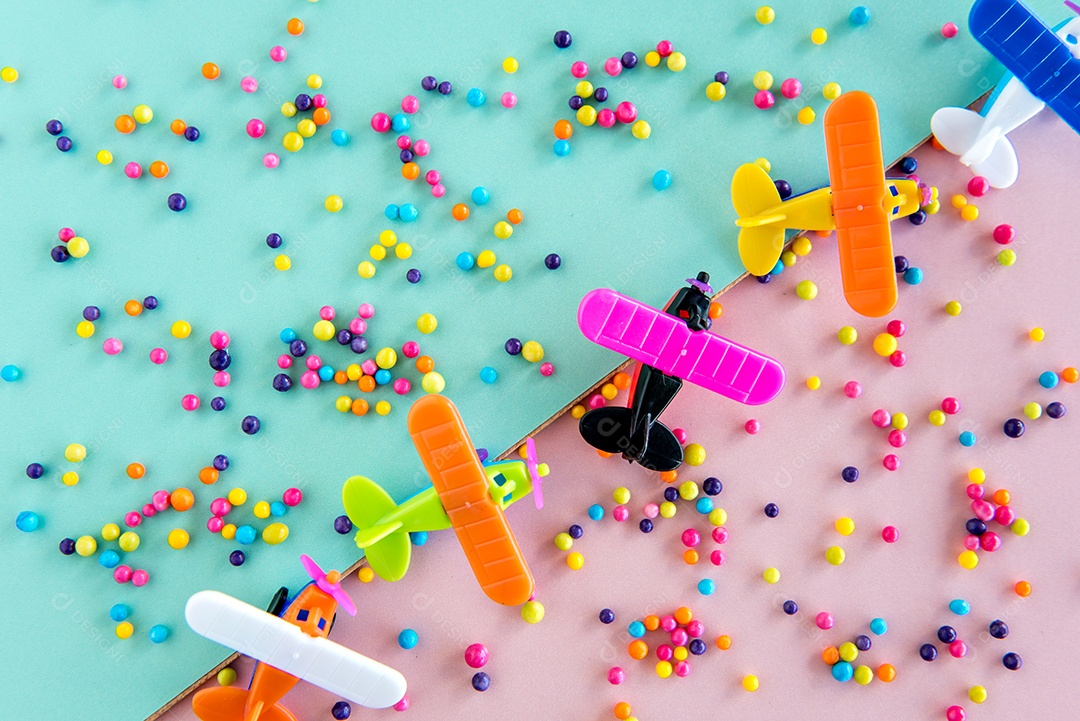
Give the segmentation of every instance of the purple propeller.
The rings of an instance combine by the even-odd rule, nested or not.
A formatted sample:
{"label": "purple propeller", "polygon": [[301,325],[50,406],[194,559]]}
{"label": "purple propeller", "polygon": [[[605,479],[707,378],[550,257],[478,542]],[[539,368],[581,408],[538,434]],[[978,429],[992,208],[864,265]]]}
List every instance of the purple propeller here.
{"label": "purple propeller", "polygon": [[[332,582],[328,579],[328,574],[324,572],[312,558],[305,554],[301,554],[300,559],[305,570],[318,588],[330,596],[338,603],[339,607],[346,611],[349,615],[356,616],[357,610],[347,593],[342,588],[339,580]],[[335,571],[330,571],[334,576],[340,579],[339,574]]]}
{"label": "purple propeller", "polygon": [[542,478],[538,470],[538,462],[536,454],[535,444],[532,438],[526,439],[526,465],[532,480],[535,503],[538,510],[543,508],[543,498],[541,486],[542,482]]}

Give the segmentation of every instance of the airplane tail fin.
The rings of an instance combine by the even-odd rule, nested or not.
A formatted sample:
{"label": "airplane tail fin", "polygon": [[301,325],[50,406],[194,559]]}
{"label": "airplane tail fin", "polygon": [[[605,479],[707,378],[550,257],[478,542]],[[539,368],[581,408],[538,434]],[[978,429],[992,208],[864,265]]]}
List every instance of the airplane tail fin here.
{"label": "airplane tail fin", "polygon": [[631,411],[627,408],[611,406],[606,406],[591,410],[584,414],[579,422],[579,431],[585,441],[598,450],[609,453],[622,453],[631,446]]}
{"label": "airplane tail fin", "polygon": [[276,705],[251,709],[253,718],[248,718],[245,714],[249,691],[234,686],[205,689],[196,693],[192,700],[192,711],[202,721],[297,721],[295,716],[281,705]]}
{"label": "airplane tail fin", "polygon": [[660,422],[642,423],[635,433],[631,426],[631,410],[626,408],[608,406],[588,411],[579,421],[579,430],[584,440],[597,449],[610,453],[621,453],[632,458],[643,467],[660,472],[674,470],[680,466],[684,457],[682,447],[672,431]]}
{"label": "airplane tail fin", "polygon": [[376,483],[363,476],[353,476],[344,483],[342,497],[346,513],[357,529],[356,538],[357,546],[363,549],[369,564],[374,572],[383,580],[396,581],[405,575],[411,559],[411,543],[408,532],[400,530],[402,526],[401,522],[379,523],[383,518],[398,506],[389,494]]}
{"label": "airplane tail fin", "polygon": [[760,276],[768,274],[774,267],[782,252],[785,239],[783,222],[786,216],[775,211],[782,203],[780,195],[768,173],[755,163],[747,163],[737,169],[732,179],[731,194],[733,205],[739,217],[735,222],[740,228],[738,243],[740,256],[749,273]]}
{"label": "airplane tail fin", "polygon": [[955,155],[976,174],[986,177],[993,188],[1006,188],[1014,183],[1018,174],[1018,164],[1015,151],[1007,137],[999,132],[991,132],[980,135],[986,121],[979,113],[963,108],[941,108],[932,115],[931,129],[938,141],[946,150]]}

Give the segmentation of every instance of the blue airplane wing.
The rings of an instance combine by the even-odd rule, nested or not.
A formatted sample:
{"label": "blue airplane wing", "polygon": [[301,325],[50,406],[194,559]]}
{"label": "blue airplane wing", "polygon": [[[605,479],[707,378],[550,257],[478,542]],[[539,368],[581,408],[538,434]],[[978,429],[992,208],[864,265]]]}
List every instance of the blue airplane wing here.
{"label": "blue airplane wing", "polygon": [[969,15],[969,28],[976,40],[1022,82],[1034,96],[1043,101],[1076,131],[1080,133],[1080,59],[1074,58],[1068,47],[1038,18],[1018,0],[975,0]]}

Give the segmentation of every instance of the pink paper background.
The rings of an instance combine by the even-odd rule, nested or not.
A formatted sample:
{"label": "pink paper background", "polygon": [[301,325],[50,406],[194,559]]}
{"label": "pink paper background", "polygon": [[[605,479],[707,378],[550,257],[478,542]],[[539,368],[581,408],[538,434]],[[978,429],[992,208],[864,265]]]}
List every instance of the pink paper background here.
{"label": "pink paper background", "polygon": [[[1080,364],[1080,284],[1073,280],[1080,255],[1074,232],[1080,140],[1047,111],[1012,135],[1022,172],[1016,187],[978,199],[980,219],[963,223],[947,198],[964,189],[971,174],[946,153],[923,147],[918,174],[940,188],[945,207],[923,227],[895,223],[895,248],[926,272],[921,286],[902,285],[899,308],[885,320],[860,319],[843,304],[834,239],[813,238],[814,251],[767,287],[745,281],[721,298],[725,312],[714,330],[777,357],[787,366],[788,386],[772,405],[751,410],[688,385],[663,417],[709,451],[703,467],[682,469],[682,480],[718,476],[725,486],[717,501],[730,514],[725,566],[683,564],[680,531],[693,525],[708,534],[709,524],[687,504],[647,536],[636,528],[644,503],[661,500],[663,484],[654,476],[615,459],[602,460],[581,441],[568,414],[536,436],[539,452],[552,466],[541,513],[526,499],[507,513],[533,569],[547,618],[534,627],[483,597],[451,533],[436,534],[416,553],[408,577],[399,583],[345,581],[361,614],[339,617],[332,639],[394,666],[409,679],[410,719],[610,719],[615,702],[626,699],[639,719],[714,718],[795,719],[943,719],[947,705],[962,704],[972,719],[1071,717],[1080,696],[1073,676],[1080,666],[1077,545],[1078,388],[1064,384],[1051,392],[1038,386],[1038,373]],[[685,603],[705,622],[709,652],[694,660],[691,677],[659,679],[650,660],[634,661],[626,655],[626,624],[650,612],[669,613]],[[968,516],[965,474],[974,465],[987,470],[987,489],[1009,488],[1015,510],[1033,524],[1027,538],[1004,532],[1004,547],[968,572],[956,565]],[[890,628],[857,663],[896,665],[898,676],[893,684],[839,685],[819,658],[822,648],[855,638],[879,615]],[[875,408],[907,412],[911,422],[899,472],[886,472],[880,458],[893,450],[868,418]],[[1066,403],[1066,418],[1033,420],[1020,440],[1005,438],[1000,424],[1030,401]],[[874,354],[870,343],[889,318],[902,318],[909,327],[900,344],[910,361],[900,370]],[[972,648],[967,659],[941,658],[925,664],[916,651],[948,622]],[[284,701],[300,719],[329,719],[335,697],[302,683]],[[474,692],[461,652],[476,641],[488,644],[492,689]],[[991,231],[1001,221],[1016,225],[1018,262],[1011,269],[997,265]],[[583,571],[570,571],[551,539],[574,522],[586,533],[573,547],[587,559]],[[630,523],[611,520],[612,490],[621,484],[632,490]],[[951,394],[964,406],[940,428],[929,425],[926,414]],[[810,303],[796,299],[794,285],[807,277],[818,283],[819,297]],[[408,626],[420,633],[420,645],[409,652],[396,646],[397,632]],[[836,330],[847,323],[859,329],[859,342],[848,348],[836,342]],[[845,565],[829,567],[822,554],[833,543],[848,551]],[[999,617],[1012,627],[1007,640],[990,639],[985,627]],[[852,516],[858,529],[846,539],[832,529],[836,517]],[[614,663],[627,669],[628,683],[610,687],[605,674]],[[822,609],[835,614],[836,629],[820,632],[812,619]],[[1021,654],[1025,666],[1013,674],[999,663],[1007,650]],[[967,598],[973,611],[961,619],[946,609],[951,598]],[[162,716],[170,721],[194,719],[186,699]],[[967,688],[985,685],[990,699],[980,707],[967,700]],[[849,401],[841,389],[852,378],[864,384],[863,397]],[[843,483],[838,472],[849,463],[863,471],[857,484]],[[584,510],[598,501],[610,512],[599,524],[588,519]],[[888,523],[900,528],[900,542],[885,545],[879,531]],[[718,584],[713,597],[699,596],[695,583],[708,576]],[[761,678],[760,691],[746,694],[739,682],[749,672]],[[1021,600],[1011,589],[1020,578],[1032,582],[1033,596]],[[781,569],[781,582],[771,587],[760,576],[768,565]],[[956,439],[963,429],[978,434],[977,446],[964,449]],[[761,435],[749,437],[741,427],[751,416],[762,421]],[[394,717],[395,712],[353,709],[354,718]],[[951,319],[942,309],[953,298],[963,302],[963,314]],[[1026,332],[1036,324],[1047,329],[1044,343],[1029,342]],[[719,632],[733,636],[733,648],[720,652],[713,643]],[[615,624],[600,625],[596,613],[606,606],[616,611]],[[788,597],[799,602],[799,614],[788,618],[779,607]],[[761,510],[768,501],[780,504],[780,517],[769,520]],[[804,384],[810,374],[822,377],[822,389],[811,393]],[[235,665],[245,686],[252,666],[244,659]],[[773,157],[774,177],[784,177],[783,159]],[[675,290],[683,277],[656,279]],[[708,539],[701,546],[703,560],[715,545]],[[721,235],[734,243],[733,227]]]}

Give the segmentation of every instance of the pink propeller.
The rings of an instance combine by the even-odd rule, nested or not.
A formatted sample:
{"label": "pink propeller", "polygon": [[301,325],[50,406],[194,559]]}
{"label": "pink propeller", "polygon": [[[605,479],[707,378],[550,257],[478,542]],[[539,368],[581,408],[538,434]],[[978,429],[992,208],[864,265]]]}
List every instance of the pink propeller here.
{"label": "pink propeller", "polygon": [[538,470],[538,460],[536,454],[535,444],[532,438],[526,439],[526,465],[532,480],[535,503],[538,510],[543,508],[543,498],[541,486],[542,482],[542,478]]}
{"label": "pink propeller", "polygon": [[[327,575],[312,558],[305,554],[301,554],[300,559],[305,570],[318,588],[330,596],[338,603],[339,607],[346,611],[349,615],[356,616],[357,610],[347,593],[342,588],[339,580],[331,583]],[[331,573],[338,577],[336,570]]]}

